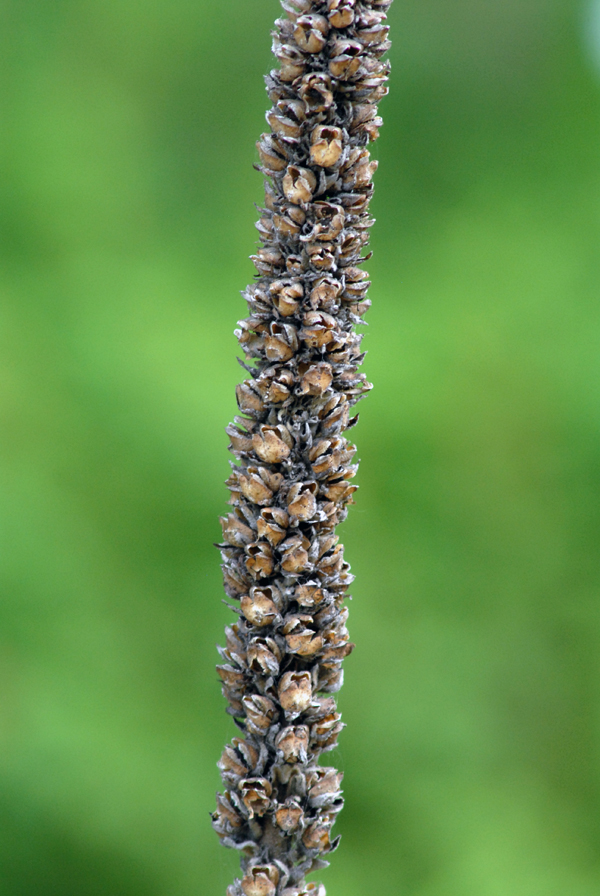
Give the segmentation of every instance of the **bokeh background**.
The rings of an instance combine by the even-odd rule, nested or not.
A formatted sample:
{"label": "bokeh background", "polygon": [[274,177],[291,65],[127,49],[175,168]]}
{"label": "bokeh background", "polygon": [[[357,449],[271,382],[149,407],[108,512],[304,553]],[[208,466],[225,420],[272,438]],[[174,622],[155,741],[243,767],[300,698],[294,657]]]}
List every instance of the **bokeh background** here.
{"label": "bokeh background", "polygon": [[[366,372],[377,387],[361,407],[359,494],[342,534],[356,579],[350,631],[359,648],[348,661],[340,702],[348,727],[333,761],[345,769],[346,808],[338,823],[343,843],[324,879],[330,896],[594,896],[600,892],[600,9],[571,0],[396,0],[391,13],[393,74],[379,144]],[[1,317],[0,880],[0,896],[223,896],[238,860],[220,847],[208,821],[219,779],[215,763],[232,729],[214,672],[216,645],[231,614],[223,605],[216,542],[228,474],[225,426],[235,412],[234,385],[240,377],[233,328],[246,309],[238,293],[250,279],[261,178],[252,168],[267,102],[261,77],[270,66],[270,29],[279,5],[272,0],[0,0]]]}

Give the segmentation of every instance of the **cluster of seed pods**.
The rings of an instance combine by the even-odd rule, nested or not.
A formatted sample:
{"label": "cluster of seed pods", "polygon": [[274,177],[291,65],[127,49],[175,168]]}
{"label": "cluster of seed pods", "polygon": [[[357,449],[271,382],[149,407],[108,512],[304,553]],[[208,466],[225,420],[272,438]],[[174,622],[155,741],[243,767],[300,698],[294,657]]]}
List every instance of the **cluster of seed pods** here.
{"label": "cluster of seed pods", "polygon": [[371,387],[361,372],[361,336],[354,331],[369,306],[367,274],[360,268],[371,222],[368,212],[375,166],[366,145],[378,135],[377,103],[386,93],[388,64],[381,59],[389,47],[386,13],[392,0],[281,0],[286,16],[277,20],[272,49],[281,66],[266,77],[272,107],[266,116],[271,129],[259,140],[260,169],[267,178],[264,210],[257,225],[262,243],[253,259],[259,275],[245,292],[250,314],[235,331],[246,357],[247,378],[236,388],[240,414],[227,429],[235,459],[228,482],[232,512],[222,519],[224,588],[239,618],[227,631],[219,672],[231,714],[243,734],[226,747],[218,764],[227,790],[218,796],[212,823],[224,845],[240,850],[243,876],[229,887],[227,896],[325,896],[323,885],[305,882],[306,875],[327,865],[326,857],[339,843],[330,832],[342,804],[340,772],[318,764],[320,754],[335,748],[342,725],[333,696],[343,683],[342,661],[350,652],[344,602],[352,579],[335,531],[352,501],[355,448],[342,434],[358,420],[351,408]]}

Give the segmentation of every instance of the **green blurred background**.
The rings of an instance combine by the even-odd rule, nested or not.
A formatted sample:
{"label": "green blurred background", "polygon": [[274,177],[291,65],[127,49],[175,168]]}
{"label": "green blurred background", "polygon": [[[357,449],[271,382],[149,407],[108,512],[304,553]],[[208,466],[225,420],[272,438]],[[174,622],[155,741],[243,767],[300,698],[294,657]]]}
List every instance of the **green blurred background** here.
{"label": "green blurred background", "polygon": [[[348,727],[333,761],[345,769],[346,808],[338,823],[343,844],[323,877],[330,896],[591,896],[600,892],[600,155],[600,64],[595,67],[590,10],[573,0],[396,0],[391,13],[393,74],[378,145],[367,371],[376,388],[362,406],[356,438],[362,463],[358,499],[342,532],[356,579],[350,631],[359,648],[349,660],[340,702]],[[221,746],[234,732],[215,675],[216,645],[231,614],[223,605],[216,542],[228,471],[224,427],[235,412],[234,385],[241,376],[232,329],[246,308],[238,293],[250,279],[261,178],[252,168],[267,102],[261,77],[270,66],[270,28],[279,8],[275,0],[0,0],[1,371],[0,896],[223,896],[238,858],[221,848],[210,826]]]}

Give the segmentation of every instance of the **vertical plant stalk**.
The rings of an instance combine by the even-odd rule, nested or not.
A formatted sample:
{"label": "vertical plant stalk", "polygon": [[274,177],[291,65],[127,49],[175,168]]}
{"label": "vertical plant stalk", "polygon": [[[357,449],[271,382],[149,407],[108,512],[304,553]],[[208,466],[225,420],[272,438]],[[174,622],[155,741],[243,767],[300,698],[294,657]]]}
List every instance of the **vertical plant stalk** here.
{"label": "vertical plant stalk", "polygon": [[271,129],[259,141],[260,170],[267,177],[264,209],[257,225],[263,245],[253,258],[259,276],[245,292],[250,314],[235,332],[246,356],[248,377],[236,388],[240,414],[227,429],[236,461],[228,483],[233,511],[222,518],[224,587],[240,619],[227,630],[219,671],[230,712],[243,735],[227,745],[218,764],[227,790],[218,796],[212,823],[224,845],[240,850],[243,876],[228,888],[229,896],[325,896],[324,886],[304,881],[308,873],[327,866],[325,858],[339,843],[330,832],[342,804],[340,772],[317,764],[321,754],[335,748],[342,725],[333,694],[342,686],[342,660],[350,653],[344,599],[352,578],[334,529],[352,504],[355,448],[342,434],[359,419],[350,415],[352,407],[371,387],[359,369],[361,336],[354,331],[369,306],[367,274],[359,267],[372,221],[368,213],[375,167],[365,146],[378,136],[377,102],[387,93],[388,64],[381,59],[389,47],[386,13],[392,0],[281,0],[286,16],[277,20],[272,49],[281,66],[265,78],[273,106],[266,116]]}

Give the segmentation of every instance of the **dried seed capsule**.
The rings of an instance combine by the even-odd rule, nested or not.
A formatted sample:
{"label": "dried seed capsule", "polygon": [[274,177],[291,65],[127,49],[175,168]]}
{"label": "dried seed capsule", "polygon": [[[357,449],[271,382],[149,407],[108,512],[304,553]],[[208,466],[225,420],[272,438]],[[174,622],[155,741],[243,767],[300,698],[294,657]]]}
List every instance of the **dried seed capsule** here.
{"label": "dried seed capsule", "polygon": [[241,883],[244,896],[275,896],[276,891],[279,880],[279,872],[276,866],[272,865],[257,865],[249,867]]}
{"label": "dried seed capsule", "polygon": [[307,483],[297,483],[290,489],[288,497],[288,506],[287,508],[291,522],[308,521],[315,515],[317,508],[316,496],[318,489],[317,482],[309,482]]}
{"label": "dried seed capsule", "polygon": [[228,543],[235,546],[242,547],[254,540],[255,534],[253,530],[242,522],[236,514],[230,513],[225,517],[221,517],[220,520],[223,531],[223,536]]}
{"label": "dried seed capsule", "polygon": [[342,133],[341,128],[320,126],[314,129],[311,135],[311,143],[310,154],[312,162],[321,167],[333,167],[340,159],[343,151],[342,138]]}
{"label": "dried seed capsule", "polygon": [[279,508],[265,508],[258,519],[257,523],[258,533],[261,538],[265,538],[269,541],[271,545],[276,546],[285,538],[287,527],[289,523],[289,516],[287,512]]}
{"label": "dried seed capsule", "polygon": [[270,675],[277,675],[279,671],[279,662],[281,658],[281,653],[275,641],[271,638],[254,638],[249,644],[247,652],[247,659],[248,667],[251,671],[265,676]]}
{"label": "dried seed capsule", "polygon": [[297,390],[298,394],[316,396],[321,395],[328,389],[333,379],[332,366],[323,362],[312,366],[303,374]]}
{"label": "dried seed capsule", "polygon": [[310,825],[306,830],[302,838],[302,842],[307,850],[315,850],[322,853],[328,851],[330,844],[330,834],[331,822],[325,821],[318,821]]}
{"label": "dried seed capsule", "polygon": [[311,677],[309,672],[288,672],[283,675],[280,682],[278,690],[279,701],[286,714],[286,717],[291,719],[297,717],[309,707],[312,697],[312,690]]}
{"label": "dried seed capsule", "polygon": [[274,464],[279,463],[289,457],[293,442],[288,429],[282,426],[272,426],[264,425],[259,427],[258,431],[253,435],[252,442],[254,450],[260,459],[265,462]]}
{"label": "dried seed capsule", "polygon": [[330,23],[334,28],[339,29],[349,27],[354,21],[355,16],[354,9],[354,0],[328,0],[327,6],[329,11],[328,18]]}
{"label": "dried seed capsule", "polygon": [[267,542],[257,542],[247,546],[246,550],[248,555],[245,562],[247,570],[253,578],[258,579],[271,577],[274,567],[274,563],[271,545]]}
{"label": "dried seed capsule", "polygon": [[298,94],[304,102],[307,114],[315,114],[326,111],[333,105],[333,96],[331,79],[327,74],[315,72],[304,76],[298,90]]}
{"label": "dried seed capsule", "polygon": [[333,768],[319,768],[316,774],[316,779],[309,788],[309,804],[313,807],[321,807],[328,804],[340,796],[340,785],[344,774],[338,772]]}
{"label": "dried seed capsule", "polygon": [[299,575],[311,568],[311,566],[308,550],[310,543],[304,536],[296,535],[287,539],[280,545],[280,549],[282,557],[281,562],[281,570],[291,575]]}
{"label": "dried seed capsule", "polygon": [[255,816],[262,817],[269,808],[271,804],[270,797],[273,789],[271,784],[266,778],[249,778],[241,781],[239,785],[242,801],[248,810],[249,818],[253,818]]}
{"label": "dried seed capsule", "polygon": [[310,169],[304,168],[300,168],[294,165],[289,165],[283,178],[282,185],[284,194],[289,201],[297,205],[305,204],[309,202],[312,197],[317,184],[317,180],[315,175]]}
{"label": "dried seed capsule", "polygon": [[[273,303],[281,315],[285,317],[294,315],[298,310],[301,304],[304,293],[303,285],[297,281],[285,280],[276,280],[270,286],[270,292],[272,296]],[[296,224],[296,230],[299,231],[300,227]]]}
{"label": "dried seed capsule", "polygon": [[268,505],[273,497],[273,491],[267,486],[262,478],[257,473],[251,472],[248,467],[248,475],[240,472],[239,477],[240,487],[243,495],[255,504],[262,505]]}
{"label": "dried seed capsule", "polygon": [[252,624],[261,628],[273,624],[278,617],[277,607],[266,590],[253,589],[252,594],[244,595],[241,599],[241,610],[247,620]]}
{"label": "dried seed capsule", "polygon": [[301,825],[304,815],[304,813],[297,799],[293,798],[289,798],[275,811],[275,817],[277,825],[287,834],[294,832]]}
{"label": "dried seed capsule", "polygon": [[284,362],[291,359],[297,350],[298,346],[298,340],[296,331],[294,327],[288,324],[280,324],[274,321],[270,326],[270,332],[264,338],[266,358],[270,361]]}
{"label": "dried seed capsule", "polygon": [[252,695],[243,697],[242,702],[246,715],[246,726],[251,733],[257,735],[264,734],[271,724],[277,712],[275,704],[268,698],[258,695]]}
{"label": "dried seed capsule", "polygon": [[275,743],[276,748],[280,751],[285,762],[289,763],[306,762],[309,739],[309,729],[304,725],[299,726],[291,726],[283,729],[277,736]]}
{"label": "dried seed capsule", "polygon": [[326,43],[326,35],[330,28],[328,20],[324,17],[320,15],[305,15],[298,18],[294,33],[294,37],[300,49],[307,53],[314,54],[321,52]]}

